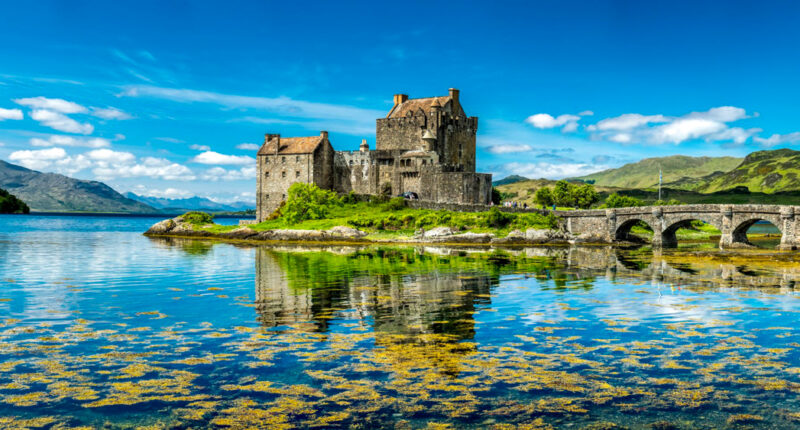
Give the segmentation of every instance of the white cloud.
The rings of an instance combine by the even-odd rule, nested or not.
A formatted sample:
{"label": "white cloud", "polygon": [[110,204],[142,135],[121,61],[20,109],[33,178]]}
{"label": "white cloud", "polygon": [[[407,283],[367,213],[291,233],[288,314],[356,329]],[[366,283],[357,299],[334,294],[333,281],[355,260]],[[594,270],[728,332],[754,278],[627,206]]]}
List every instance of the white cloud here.
{"label": "white cloud", "polygon": [[639,114],[624,114],[617,117],[608,118],[586,128],[591,131],[598,130],[604,131],[607,130],[616,130],[620,131],[629,130],[652,123],[660,123],[667,122],[667,118],[662,115],[654,115],[646,116]]}
{"label": "white cloud", "polygon": [[577,130],[577,123],[580,119],[580,116],[567,114],[563,114],[556,117],[546,113],[539,113],[529,117],[524,121],[537,128],[544,129],[563,127],[561,132],[571,132]]}
{"label": "white cloud", "polygon": [[530,145],[524,144],[499,144],[487,148],[488,151],[493,154],[503,154],[512,153],[525,152],[529,151],[533,149]]}
{"label": "white cloud", "polygon": [[9,120],[19,120],[23,119],[23,112],[19,109],[8,109],[0,108],[0,121]]}
{"label": "white cloud", "polygon": [[766,147],[770,147],[786,143],[795,143],[800,142],[800,132],[792,132],[784,135],[778,134],[773,134],[767,138],[758,137],[754,137],[753,140],[761,145]]}
{"label": "white cloud", "polygon": [[627,144],[639,143],[660,144],[670,143],[678,144],[691,140],[701,139],[710,142],[732,142],[736,144],[742,144],[762,130],[755,128],[746,129],[739,127],[731,127],[728,123],[745,119],[750,117],[744,109],[732,106],[722,106],[699,112],[691,112],[682,116],[674,117],[659,114],[653,115],[644,115],[636,113],[631,113],[604,119],[586,127],[593,139],[605,139],[613,142]]}
{"label": "white cloud", "polygon": [[72,133],[85,134],[90,134],[94,131],[94,127],[90,124],[86,123],[80,123],[60,112],[44,109],[34,109],[31,114],[31,118],[39,122],[43,125],[60,131]]}
{"label": "white cloud", "polygon": [[213,165],[247,165],[251,164],[254,165],[256,160],[252,157],[248,156],[238,156],[222,154],[212,151],[206,151],[194,157],[191,161],[197,163]]}
{"label": "white cloud", "polygon": [[133,190],[134,193],[140,196],[161,198],[178,199],[195,197],[195,194],[187,190],[172,188],[167,188],[162,190],[149,188],[142,185],[137,185]]}
{"label": "white cloud", "polygon": [[29,98],[22,98],[13,100],[15,103],[35,109],[43,109],[64,114],[85,113],[88,111],[85,107],[76,103],[61,99],[46,98],[41,96],[37,97]]}
{"label": "white cloud", "polygon": [[237,170],[228,170],[221,167],[214,167],[205,171],[201,176],[201,179],[209,181],[225,181],[248,180],[256,179],[256,166],[251,167],[243,167]]}
{"label": "white cloud", "polygon": [[593,116],[594,114],[594,112],[590,110],[586,110],[579,113],[577,114],[580,116]]}
{"label": "white cloud", "polygon": [[609,166],[584,163],[531,163],[514,162],[503,165],[503,170],[508,174],[515,174],[531,178],[547,178],[558,179],[585,175],[606,169]]}
{"label": "white cloud", "polygon": [[196,150],[199,151],[209,151],[210,149],[210,147],[206,145],[204,145],[192,144],[191,146],[190,144],[190,149]]}
{"label": "white cloud", "polygon": [[125,120],[132,119],[133,116],[123,111],[113,107],[102,108],[96,107],[91,107],[91,114],[96,117],[108,120]]}
{"label": "white cloud", "polygon": [[133,154],[126,152],[114,151],[106,148],[93,150],[86,153],[71,156],[62,148],[54,147],[49,149],[16,151],[8,157],[12,161],[29,168],[39,170],[45,169],[59,173],[72,175],[89,168],[98,180],[135,177],[147,177],[157,179],[188,181],[196,179],[194,173],[187,167],[162,158],[147,157],[137,160]]}
{"label": "white cloud", "polygon": [[56,160],[64,159],[67,155],[66,151],[62,148],[48,148],[50,149],[34,150],[24,150],[12,152],[9,156],[9,160],[30,169],[40,170],[49,166]]}
{"label": "white cloud", "polygon": [[110,141],[103,138],[78,138],[70,136],[56,135],[51,135],[48,139],[34,138],[30,139],[29,143],[33,146],[40,147],[61,146],[78,147],[101,148],[110,147]]}
{"label": "white cloud", "polygon": [[183,140],[167,137],[157,137],[154,139],[171,143],[184,143],[184,141]]}
{"label": "white cloud", "polygon": [[242,143],[238,145],[237,144],[236,148],[242,150],[249,150],[256,151],[261,148],[258,144],[250,143]]}

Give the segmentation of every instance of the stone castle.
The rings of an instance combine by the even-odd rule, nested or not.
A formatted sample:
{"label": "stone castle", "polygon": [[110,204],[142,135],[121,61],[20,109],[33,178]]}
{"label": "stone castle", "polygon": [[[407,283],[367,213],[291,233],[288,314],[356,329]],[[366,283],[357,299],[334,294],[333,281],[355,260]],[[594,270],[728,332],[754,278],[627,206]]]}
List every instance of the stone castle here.
{"label": "stone castle", "polygon": [[472,204],[489,204],[491,197],[491,174],[476,173],[476,136],[478,125],[478,117],[467,117],[460,103],[458,89],[450,89],[447,96],[410,99],[404,94],[394,95],[394,105],[385,118],[376,119],[376,148],[372,151],[364,139],[358,151],[334,151],[326,131],[322,131],[319,136],[282,138],[279,134],[267,134],[257,156],[257,221],[265,220],[286,198],[289,187],[296,182],[313,183],[320,187],[342,193],[398,195],[405,192],[415,192],[420,200],[441,203]]}

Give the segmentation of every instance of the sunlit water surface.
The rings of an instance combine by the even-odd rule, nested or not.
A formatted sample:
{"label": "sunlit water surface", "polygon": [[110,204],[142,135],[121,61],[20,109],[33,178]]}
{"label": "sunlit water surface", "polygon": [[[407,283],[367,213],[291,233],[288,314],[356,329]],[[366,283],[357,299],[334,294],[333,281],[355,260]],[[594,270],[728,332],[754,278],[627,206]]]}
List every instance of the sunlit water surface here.
{"label": "sunlit water surface", "polygon": [[147,239],[140,234],[157,219],[116,217],[0,216],[0,428],[128,427],[387,428],[614,428],[611,423],[628,428],[797,428],[800,424],[800,355],[798,265],[792,254],[761,254],[743,258],[703,250],[691,255],[605,248],[533,248],[504,251],[435,248],[347,247],[323,248],[255,247],[199,241]]}

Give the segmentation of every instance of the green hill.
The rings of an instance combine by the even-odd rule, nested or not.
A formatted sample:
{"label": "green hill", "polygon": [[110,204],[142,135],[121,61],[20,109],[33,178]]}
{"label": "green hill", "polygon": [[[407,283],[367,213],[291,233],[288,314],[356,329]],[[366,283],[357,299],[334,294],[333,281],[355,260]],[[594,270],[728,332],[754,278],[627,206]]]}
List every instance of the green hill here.
{"label": "green hill", "polygon": [[594,181],[595,185],[608,187],[631,188],[648,188],[658,185],[658,178],[659,167],[662,171],[664,184],[669,183],[674,187],[684,188],[679,184],[683,184],[689,188],[696,186],[696,180],[732,170],[742,162],[742,158],[728,157],[693,157],[678,155],[674,156],[643,159],[635,163],[630,163],[615,169],[611,169],[580,177],[574,179],[585,181]]}
{"label": "green hill", "polygon": [[22,201],[4,189],[0,188],[0,214],[26,214],[30,212],[29,207]]}
{"label": "green hill", "polygon": [[492,185],[496,187],[498,186],[512,184],[514,183],[528,180],[528,178],[518,175],[510,175],[498,180],[492,182]]}
{"label": "green hill", "polygon": [[26,203],[32,211],[69,212],[102,212],[125,213],[152,213],[157,211],[146,204],[132,200],[123,196],[107,185],[101,182],[80,180],[53,173],[44,173],[32,170],[0,160],[0,187],[4,188]]}
{"label": "green hill", "polygon": [[736,187],[746,187],[752,192],[773,193],[800,190],[800,151],[788,149],[777,149],[779,150],[760,151],[749,154],[739,165],[723,174],[710,179],[704,183],[698,185],[694,190],[705,193],[710,193],[730,189]]}

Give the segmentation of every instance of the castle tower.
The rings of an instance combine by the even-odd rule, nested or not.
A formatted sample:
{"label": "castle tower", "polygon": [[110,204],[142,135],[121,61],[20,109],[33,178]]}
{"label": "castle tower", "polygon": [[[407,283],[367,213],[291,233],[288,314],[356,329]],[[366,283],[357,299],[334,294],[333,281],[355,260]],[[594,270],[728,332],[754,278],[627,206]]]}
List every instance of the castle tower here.
{"label": "castle tower", "polygon": [[430,141],[431,149],[438,154],[439,162],[446,171],[475,172],[476,135],[478,124],[477,117],[467,117],[460,102],[460,91],[452,87],[445,96],[412,99],[404,94],[394,95],[394,104],[387,116],[376,121],[376,149],[380,151],[390,151],[401,150],[406,151],[419,149],[421,139],[427,130],[436,140]]}

